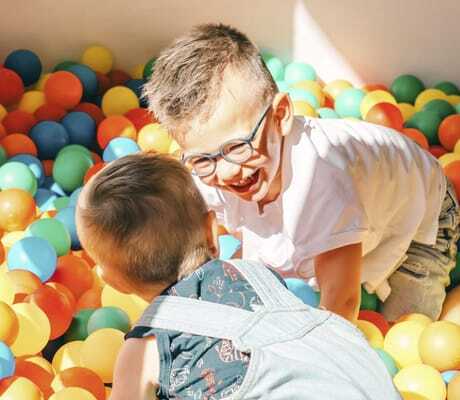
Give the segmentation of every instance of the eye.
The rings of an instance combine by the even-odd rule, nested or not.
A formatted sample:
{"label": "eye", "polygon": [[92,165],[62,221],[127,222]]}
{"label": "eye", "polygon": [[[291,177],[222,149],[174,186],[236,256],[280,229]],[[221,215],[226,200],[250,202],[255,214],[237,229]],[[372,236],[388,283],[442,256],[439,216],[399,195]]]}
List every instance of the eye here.
{"label": "eye", "polygon": [[230,143],[226,145],[224,150],[224,154],[228,154],[231,153],[236,155],[237,154],[243,153],[247,151],[247,148],[248,146],[246,142],[233,142],[235,143]]}
{"label": "eye", "polygon": [[190,160],[190,162],[193,166],[195,168],[203,168],[209,166],[212,162],[209,158],[203,157],[199,158],[197,158]]}

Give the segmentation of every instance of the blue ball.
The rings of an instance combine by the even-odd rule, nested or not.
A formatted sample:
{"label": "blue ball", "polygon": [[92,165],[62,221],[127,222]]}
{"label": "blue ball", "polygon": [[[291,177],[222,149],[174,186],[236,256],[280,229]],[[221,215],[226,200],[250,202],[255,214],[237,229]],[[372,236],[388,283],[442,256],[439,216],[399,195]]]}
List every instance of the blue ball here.
{"label": "blue ball", "polygon": [[76,206],[78,201],[79,196],[83,188],[81,187],[76,189],[72,192],[72,193],[70,197],[69,206]]}
{"label": "blue ball", "polygon": [[103,153],[103,160],[106,162],[110,162],[125,156],[139,152],[141,149],[135,141],[131,139],[122,137],[117,137],[119,138],[112,139],[109,143],[105,149]]}
{"label": "blue ball", "polygon": [[38,56],[33,52],[29,50],[20,49],[22,50],[16,50],[9,54],[6,59],[4,63],[5,68],[13,70],[20,76],[25,86],[29,86],[38,81],[41,75],[42,69],[42,64]]}
{"label": "blue ball", "polygon": [[41,212],[49,211],[50,210],[54,209],[54,202],[58,197],[55,193],[50,190],[42,188],[39,188],[36,193],[34,197],[36,204],[39,208]]}
{"label": "blue ball", "polygon": [[320,298],[319,292],[315,292],[306,282],[300,279],[294,278],[286,278],[285,281],[288,289],[306,304],[313,307],[318,307]]}
{"label": "blue ball", "polygon": [[15,358],[11,350],[4,342],[0,341],[0,381],[5,378],[7,378],[14,375],[15,369]]}
{"label": "blue ball", "polygon": [[290,88],[289,84],[283,80],[280,80],[275,82],[278,88],[279,92],[286,93],[288,93]]}
{"label": "blue ball", "polygon": [[147,108],[148,104],[147,99],[142,97],[143,87],[146,83],[147,81],[144,79],[132,79],[127,81],[124,85],[132,90],[136,95],[139,98],[141,107]]}
{"label": "blue ball", "polygon": [[68,132],[71,145],[72,144],[78,144],[87,147],[93,146],[96,139],[96,124],[93,118],[88,114],[84,112],[69,112],[61,121],[62,124]]}
{"label": "blue ball", "polygon": [[9,159],[8,161],[14,161],[22,163],[28,166],[29,168],[37,179],[38,186],[40,186],[44,183],[45,179],[45,172],[42,164],[38,158],[28,154],[19,154]]}
{"label": "blue ball", "polygon": [[44,182],[41,188],[49,190],[58,196],[63,197],[61,196],[66,196],[65,192],[58,183],[55,182],[52,176],[48,177],[46,177]]}
{"label": "blue ball", "polygon": [[306,90],[297,88],[289,88],[288,93],[292,101],[304,101],[310,104],[315,109],[319,107],[319,102],[315,95],[312,93]]}
{"label": "blue ball", "polygon": [[233,236],[231,235],[220,235],[219,238],[220,255],[219,258],[223,260],[226,260],[231,259],[234,254],[239,250],[241,246],[241,242]]}
{"label": "blue ball", "polygon": [[83,99],[86,100],[91,98],[97,95],[98,91],[98,82],[96,74],[92,69],[85,65],[80,64],[76,64],[71,66],[66,69],[67,71],[72,73],[78,77],[82,84],[83,88]]}
{"label": "blue ball", "polygon": [[286,66],[284,72],[284,78],[287,83],[291,84],[299,81],[306,80],[310,80],[315,81],[317,77],[315,69],[310,65],[305,63],[299,62],[292,62]]}
{"label": "blue ball", "polygon": [[43,160],[50,159],[54,159],[59,151],[64,147],[69,144],[70,140],[68,132],[62,124],[54,121],[42,121],[33,127],[30,132],[30,136],[37,147],[39,158]]}
{"label": "blue ball", "polygon": [[443,379],[446,384],[449,384],[451,380],[455,378],[459,373],[459,371],[457,370],[451,370],[447,371],[441,373]]}
{"label": "blue ball", "polygon": [[55,249],[47,240],[37,237],[25,237],[14,244],[8,253],[7,258],[8,270],[16,270],[20,269],[27,270],[37,275],[42,282],[46,282],[55,273],[57,262],[57,255]]}
{"label": "blue ball", "polygon": [[61,210],[56,214],[55,218],[62,222],[65,226],[69,232],[71,237],[71,246],[72,250],[80,250],[81,246],[80,241],[77,234],[75,218],[76,208],[72,206],[70,206]]}

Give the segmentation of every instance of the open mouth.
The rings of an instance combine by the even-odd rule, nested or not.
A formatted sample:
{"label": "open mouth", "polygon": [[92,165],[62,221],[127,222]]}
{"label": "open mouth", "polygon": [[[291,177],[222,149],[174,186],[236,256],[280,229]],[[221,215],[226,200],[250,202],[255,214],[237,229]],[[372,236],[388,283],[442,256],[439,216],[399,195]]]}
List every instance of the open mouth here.
{"label": "open mouth", "polygon": [[244,193],[250,191],[257,183],[259,179],[260,174],[260,170],[257,170],[257,171],[245,179],[237,183],[228,186],[234,191],[240,193]]}

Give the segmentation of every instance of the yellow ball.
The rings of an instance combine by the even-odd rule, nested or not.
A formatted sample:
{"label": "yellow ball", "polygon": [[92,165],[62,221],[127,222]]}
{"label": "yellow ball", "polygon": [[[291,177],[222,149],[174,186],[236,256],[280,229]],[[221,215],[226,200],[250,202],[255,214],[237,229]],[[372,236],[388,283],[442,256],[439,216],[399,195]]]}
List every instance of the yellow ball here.
{"label": "yellow ball", "polygon": [[0,270],[0,301],[4,302],[9,305],[13,304],[14,299],[15,295],[15,286],[7,274],[6,271]]}
{"label": "yellow ball", "polygon": [[168,152],[173,155],[177,156],[180,154],[181,150],[181,148],[179,144],[173,139],[172,138],[169,148]]}
{"label": "yellow ball", "polygon": [[373,348],[383,348],[384,340],[383,334],[378,327],[374,324],[368,321],[362,320],[357,320],[357,327],[362,331],[369,343]]}
{"label": "yellow ball", "polygon": [[131,71],[131,75],[133,79],[143,79],[143,73],[145,66],[145,64],[137,64]]}
{"label": "yellow ball", "polygon": [[18,109],[25,111],[31,114],[35,113],[36,110],[46,102],[45,95],[43,92],[37,90],[34,90],[24,93],[18,105]]}
{"label": "yellow ball", "polygon": [[91,46],[85,50],[82,56],[81,62],[89,67],[95,71],[104,74],[106,74],[112,70],[113,62],[113,56],[110,50],[104,47],[100,46]]}
{"label": "yellow ball", "polygon": [[1,103],[0,106],[0,123],[3,119],[8,113],[4,106]]}
{"label": "yellow ball", "polygon": [[437,321],[427,326],[423,332],[419,341],[419,352],[423,363],[431,366],[440,371],[455,370],[460,368],[460,326],[452,322],[446,321]]}
{"label": "yellow ball", "polygon": [[11,346],[17,338],[19,329],[19,322],[14,310],[6,303],[0,300],[0,340],[7,344],[9,346]]}
{"label": "yellow ball", "polygon": [[74,367],[78,367],[82,366],[81,359],[81,352],[83,344],[83,341],[72,341],[63,345],[59,349],[55,354],[52,361],[52,365],[57,374],[58,373],[63,370]]}
{"label": "yellow ball", "polygon": [[36,84],[35,89],[42,92],[44,91],[44,87],[47,81],[51,75],[51,73],[42,74],[39,80]]}
{"label": "yellow ball", "polygon": [[[460,95],[449,95],[447,99],[447,100],[451,105],[455,106],[459,104],[460,104]],[[0,119],[1,121],[1,117],[0,115]]]}
{"label": "yellow ball", "polygon": [[323,90],[325,94],[326,94],[335,99],[343,90],[348,89],[353,87],[353,85],[349,82],[345,80],[334,80],[326,85]]}
{"label": "yellow ball", "polygon": [[418,348],[419,339],[426,326],[422,324],[414,321],[405,321],[394,325],[387,333],[384,342],[384,350],[392,356],[396,363],[398,368],[403,368],[412,365],[421,363],[421,360]]}
{"label": "yellow ball", "polygon": [[447,153],[438,158],[438,161],[443,168],[444,168],[449,164],[454,161],[456,161],[460,160],[460,153]]}
{"label": "yellow ball", "polygon": [[28,357],[24,360],[32,363],[40,367],[44,370],[50,374],[54,376],[55,375],[55,371],[51,364],[47,360],[42,357],[38,356],[31,356],[33,357]]}
{"label": "yellow ball", "polygon": [[3,245],[6,249],[10,249],[16,242],[24,238],[26,234],[25,231],[13,231],[4,234],[1,240]]}
{"label": "yellow ball", "polygon": [[423,107],[430,101],[435,99],[448,100],[448,96],[442,91],[437,89],[427,89],[423,91],[417,96],[417,97],[415,101],[415,108],[417,112],[422,110]]}
{"label": "yellow ball", "polygon": [[43,400],[44,396],[38,386],[30,380],[26,378],[22,377],[17,377],[11,384],[5,392],[0,396],[1,400]]}
{"label": "yellow ball", "polygon": [[148,305],[146,301],[137,296],[133,295],[124,294],[111,287],[110,285],[106,284],[102,290],[101,301],[103,307],[107,307],[111,306],[120,308],[128,314],[131,323],[133,326],[140,317]]}
{"label": "yellow ball", "polygon": [[48,400],[97,400],[95,396],[91,393],[83,388],[75,387],[68,387],[55,393]]}
{"label": "yellow ball", "polygon": [[405,321],[413,321],[418,322],[426,326],[432,323],[433,321],[427,316],[423,314],[417,313],[410,313],[412,314],[407,314],[402,316],[396,321],[397,323]]}
{"label": "yellow ball", "polygon": [[81,351],[81,359],[83,366],[98,374],[104,383],[112,383],[115,363],[118,354],[124,342],[124,332],[110,328],[104,328],[93,332],[83,343]]}
{"label": "yellow ball", "polygon": [[381,103],[389,103],[397,105],[395,98],[389,92],[382,90],[376,90],[370,92],[366,94],[361,103],[360,107],[360,111],[363,119],[365,118],[369,110],[375,105]]}
{"label": "yellow ball", "polygon": [[305,90],[312,93],[317,99],[319,104],[320,104],[320,107],[323,107],[325,103],[325,95],[322,88],[318,82],[314,81],[309,81],[306,80],[302,81],[298,81],[291,85],[292,88],[296,88]]}
{"label": "yellow ball", "polygon": [[447,393],[446,386],[440,373],[430,366],[421,364],[407,367],[398,372],[394,379],[395,385],[402,395],[404,399],[415,399],[438,400],[445,400]]}
{"label": "yellow ball", "polygon": [[408,121],[415,113],[415,108],[412,104],[406,103],[398,103],[397,105],[403,117],[404,122]]}
{"label": "yellow ball", "polygon": [[460,377],[458,374],[449,382],[447,390],[447,399],[450,400],[460,400]]}
{"label": "yellow ball", "polygon": [[32,303],[19,303],[11,305],[18,318],[19,324],[19,328],[18,335],[14,343],[12,344],[11,349],[15,356],[34,355],[39,353],[46,345],[50,337],[50,323],[45,313],[36,305]]}
{"label": "yellow ball", "polygon": [[161,153],[168,153],[171,145],[172,139],[167,130],[157,123],[147,124],[139,131],[137,141],[139,146],[143,151],[147,151],[152,150]]}
{"label": "yellow ball", "polygon": [[106,116],[117,115],[122,115],[131,110],[139,107],[139,100],[135,93],[130,89],[126,87],[122,86],[115,86],[107,91],[104,95],[102,101],[102,110]]}
{"label": "yellow ball", "polygon": [[303,101],[293,101],[294,113],[294,115],[300,116],[304,116],[317,117],[317,113],[313,107],[307,102]]}

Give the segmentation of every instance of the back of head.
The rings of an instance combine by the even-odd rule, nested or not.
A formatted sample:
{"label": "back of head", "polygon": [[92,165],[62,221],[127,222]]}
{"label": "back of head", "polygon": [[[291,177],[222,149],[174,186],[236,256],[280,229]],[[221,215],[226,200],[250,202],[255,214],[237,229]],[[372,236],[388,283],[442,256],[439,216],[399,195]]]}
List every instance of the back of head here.
{"label": "back of head", "polygon": [[179,38],[168,48],[163,51],[157,61],[151,79],[144,87],[144,94],[148,99],[150,109],[177,140],[186,132],[190,130],[191,125],[197,118],[200,123],[206,122],[215,108],[221,93],[224,74],[230,67],[233,74],[239,74],[244,81],[253,103],[248,106],[265,106],[272,98],[277,91],[276,85],[264,63],[256,46],[242,33],[232,27],[220,24],[208,24],[195,27],[187,34]]}
{"label": "back of head", "polygon": [[207,208],[188,170],[178,161],[168,156],[142,153],[138,153],[117,160],[109,164],[88,183],[89,187],[85,188],[84,201],[79,201],[78,218],[84,226],[85,232],[89,232],[90,239],[88,245],[96,255],[97,261],[103,263],[108,259],[120,269],[131,282],[145,284],[174,282],[180,276],[190,272],[208,259],[208,252],[203,222],[206,217]]}

